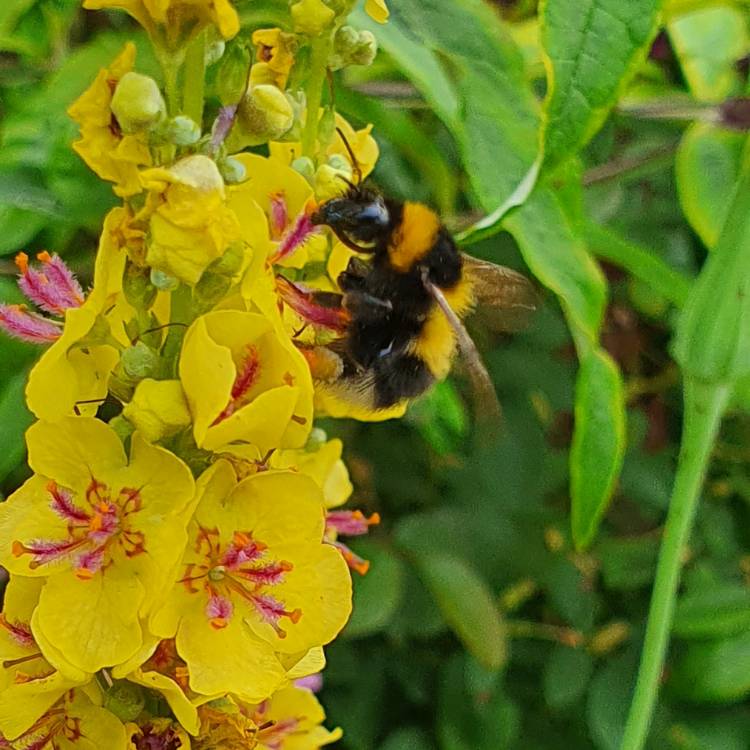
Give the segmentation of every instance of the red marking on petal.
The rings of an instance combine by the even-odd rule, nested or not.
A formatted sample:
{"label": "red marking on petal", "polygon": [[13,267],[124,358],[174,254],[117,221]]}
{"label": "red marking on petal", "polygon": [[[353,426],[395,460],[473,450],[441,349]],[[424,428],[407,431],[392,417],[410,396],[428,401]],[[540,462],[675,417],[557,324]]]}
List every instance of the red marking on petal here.
{"label": "red marking on petal", "polygon": [[241,403],[258,379],[261,369],[260,357],[257,348],[252,345],[247,345],[246,354],[240,366],[237,370],[234,383],[231,390],[230,399],[227,405],[214,421],[212,427],[230,416],[242,405]]}
{"label": "red marking on petal", "polygon": [[6,618],[5,613],[0,613],[0,626],[10,634],[14,641],[23,646],[33,646],[35,642],[29,624],[20,622],[10,623]]}
{"label": "red marking on petal", "polygon": [[0,304],[0,328],[10,335],[26,342],[38,344],[46,344],[54,342],[60,337],[62,332],[59,326],[52,321],[39,315],[29,312],[21,305],[12,305]]}
{"label": "red marking on petal", "polygon": [[280,238],[287,226],[288,220],[288,211],[285,196],[283,190],[270,195],[270,226],[272,239],[276,239]]}

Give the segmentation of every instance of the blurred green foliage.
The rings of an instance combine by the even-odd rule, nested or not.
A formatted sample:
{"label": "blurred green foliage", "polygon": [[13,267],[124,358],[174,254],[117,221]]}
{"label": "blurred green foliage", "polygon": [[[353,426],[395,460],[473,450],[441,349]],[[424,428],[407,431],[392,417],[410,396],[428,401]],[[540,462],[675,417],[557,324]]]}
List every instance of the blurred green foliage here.
{"label": "blurred green foliage", "polygon": [[[357,11],[352,22],[376,33],[382,50],[375,65],[336,81],[336,106],[355,121],[372,122],[382,150],[375,180],[388,194],[430,202],[473,246],[470,252],[527,271],[550,290],[529,330],[512,338],[494,336],[478,319],[471,329],[485,356],[504,406],[502,434],[490,444],[472,440],[473,415],[461,372],[412,406],[403,421],[375,424],[326,421],[327,432],[344,437],[356,494],[352,505],[383,515],[383,525],[354,548],[373,563],[369,574],[355,582],[355,614],[342,638],[329,648],[323,698],[333,722],[344,726],[347,750],[618,749],[633,688],[662,529],[675,473],[682,418],[680,375],[669,347],[682,306],[691,310],[676,348],[688,370],[724,376],[747,352],[703,346],[734,327],[748,327],[718,283],[747,264],[748,254],[728,252],[747,241],[746,190],[733,200],[747,150],[748,107],[734,99],[748,91],[750,9],[745,1],[547,0],[538,11],[534,0],[391,0],[392,20],[382,28]],[[0,9],[0,298],[14,300],[12,256],[18,250],[57,250],[87,279],[100,222],[114,198],[69,149],[76,132],[64,110],[129,38],[137,41],[142,69],[157,74],[137,30],[123,15],[81,12],[78,0],[6,0]],[[750,539],[747,532],[750,512],[750,379],[739,381],[718,441],[689,546],[663,689],[648,747],[681,750],[743,750],[750,746]],[[36,351],[3,338],[0,342],[0,484],[11,492],[25,476],[22,435],[30,419],[21,400],[24,378]],[[238,2],[246,32],[276,20],[279,0]],[[735,264],[714,260],[693,297],[693,279],[714,246]],[[721,231],[729,211],[742,213],[730,234]]]}

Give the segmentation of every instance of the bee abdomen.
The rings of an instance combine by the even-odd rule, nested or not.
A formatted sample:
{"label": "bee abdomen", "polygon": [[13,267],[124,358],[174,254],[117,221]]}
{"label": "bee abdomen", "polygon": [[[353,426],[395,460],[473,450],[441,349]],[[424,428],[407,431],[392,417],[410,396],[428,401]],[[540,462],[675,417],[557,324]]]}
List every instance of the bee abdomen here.
{"label": "bee abdomen", "polygon": [[406,399],[414,398],[425,392],[434,382],[435,378],[424,360],[410,354],[403,354],[385,358],[376,365],[373,382],[374,394],[374,408],[379,409],[385,409]]}

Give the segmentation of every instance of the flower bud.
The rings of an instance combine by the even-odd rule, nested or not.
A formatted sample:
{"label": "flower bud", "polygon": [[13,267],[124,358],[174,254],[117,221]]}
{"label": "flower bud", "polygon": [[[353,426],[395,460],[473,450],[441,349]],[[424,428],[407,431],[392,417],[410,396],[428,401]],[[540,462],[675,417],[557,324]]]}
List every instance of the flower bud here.
{"label": "flower bud", "polygon": [[334,153],[329,156],[327,160],[327,164],[337,171],[351,175],[351,166],[349,161],[343,154]]}
{"label": "flower bud", "polygon": [[290,7],[294,29],[296,32],[305,34],[309,36],[318,36],[331,25],[335,17],[335,12],[321,0],[301,0]]}
{"label": "flower bud", "polygon": [[318,201],[326,201],[341,195],[346,189],[347,185],[346,180],[350,179],[351,173],[345,170],[336,169],[328,164],[322,164],[315,173],[314,184],[315,196]]}
{"label": "flower bud", "polygon": [[151,282],[157,290],[169,292],[174,291],[179,285],[179,280],[172,276],[167,274],[160,270],[151,268],[150,277]]}
{"label": "flower bud", "polygon": [[377,43],[373,34],[369,30],[359,31],[350,26],[344,25],[337,31],[334,40],[334,51],[331,59],[330,66],[334,71],[349,65],[370,65],[377,54]]}
{"label": "flower bud", "polygon": [[238,112],[238,120],[232,136],[236,134],[241,140],[243,145],[250,146],[256,145],[280,138],[291,128],[294,120],[293,110],[287,98],[281,90],[271,85],[260,85],[252,88],[240,104]]}
{"label": "flower bud", "polygon": [[222,105],[234,105],[240,100],[246,87],[250,58],[248,50],[240,44],[231,44],[223,58],[217,72],[216,79],[217,93]]}
{"label": "flower bud", "polygon": [[226,184],[235,184],[243,182],[247,176],[246,168],[240,161],[232,157],[228,157],[217,162],[219,170]]}
{"label": "flower bud", "polygon": [[132,721],[140,714],[144,707],[145,701],[143,690],[137,685],[126,680],[119,680],[105,693],[103,706],[116,716],[123,721]]}
{"label": "flower bud", "polygon": [[152,374],[155,370],[158,364],[159,359],[157,354],[142,341],[138,341],[136,344],[124,350],[121,356],[121,364],[124,374],[131,378],[138,379],[146,377]]}
{"label": "flower bud", "polygon": [[145,379],[138,384],[132,398],[123,410],[123,416],[150,441],[156,441],[174,434],[190,424],[191,416],[180,382],[176,380],[161,380]]}
{"label": "flower bud", "polygon": [[137,309],[142,310],[148,310],[153,303],[157,293],[157,289],[150,279],[149,270],[145,267],[128,262],[126,266],[123,278],[123,291],[128,302]]}
{"label": "flower bud", "polygon": [[315,174],[315,167],[313,161],[308,157],[303,156],[295,159],[291,164],[292,169],[293,169],[304,177],[308,182],[312,184]]}
{"label": "flower bud", "polygon": [[305,445],[305,451],[310,452],[316,452],[327,442],[328,438],[326,432],[322,429],[318,427],[314,427],[311,431],[306,444]]}
{"label": "flower bud", "polygon": [[227,45],[223,39],[217,39],[207,44],[205,52],[205,65],[209,66],[214,64],[220,60],[224,54]]}
{"label": "flower bud", "polygon": [[110,107],[124,133],[134,133],[149,129],[155,125],[164,117],[166,110],[165,102],[156,83],[152,78],[133,72],[127,72],[119,81],[111,101]]}
{"label": "flower bud", "polygon": [[164,131],[164,137],[168,142],[178,146],[187,146],[195,143],[201,138],[201,130],[199,125],[190,118],[184,115],[179,115],[169,121]]}

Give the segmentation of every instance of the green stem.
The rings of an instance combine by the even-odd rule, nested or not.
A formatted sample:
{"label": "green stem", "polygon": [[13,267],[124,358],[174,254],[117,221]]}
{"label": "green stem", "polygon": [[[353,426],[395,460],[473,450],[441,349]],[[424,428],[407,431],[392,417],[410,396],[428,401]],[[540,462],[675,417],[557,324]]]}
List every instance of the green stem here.
{"label": "green stem", "polygon": [[683,552],[688,541],[712,447],[731,391],[727,385],[703,384],[687,376],[684,385],[684,422],[679,461],[658,561],[645,638],[636,686],[620,750],[641,750],[647,738],[650,723],[658,695],[659,684],[668,644],[681,568]]}
{"label": "green stem", "polygon": [[179,62],[173,55],[166,51],[157,49],[156,53],[161,65],[163,71],[167,108],[169,116],[173,117],[178,114],[180,108],[178,86]]}
{"label": "green stem", "polygon": [[183,90],[183,112],[201,127],[202,125],[203,112],[205,93],[205,65],[206,31],[204,30],[192,41],[187,50],[185,62]]}
{"label": "green stem", "polygon": [[305,92],[306,96],[306,115],[305,124],[302,136],[302,155],[315,159],[317,148],[317,141],[319,122],[319,114],[326,77],[329,56],[332,42],[331,34],[326,34],[312,41],[310,64],[311,72]]}
{"label": "green stem", "polygon": [[170,323],[177,324],[170,326],[162,351],[162,358],[165,377],[171,378],[177,376],[180,351],[187,328],[194,318],[192,291],[187,285],[181,284],[171,293],[171,302]]}

